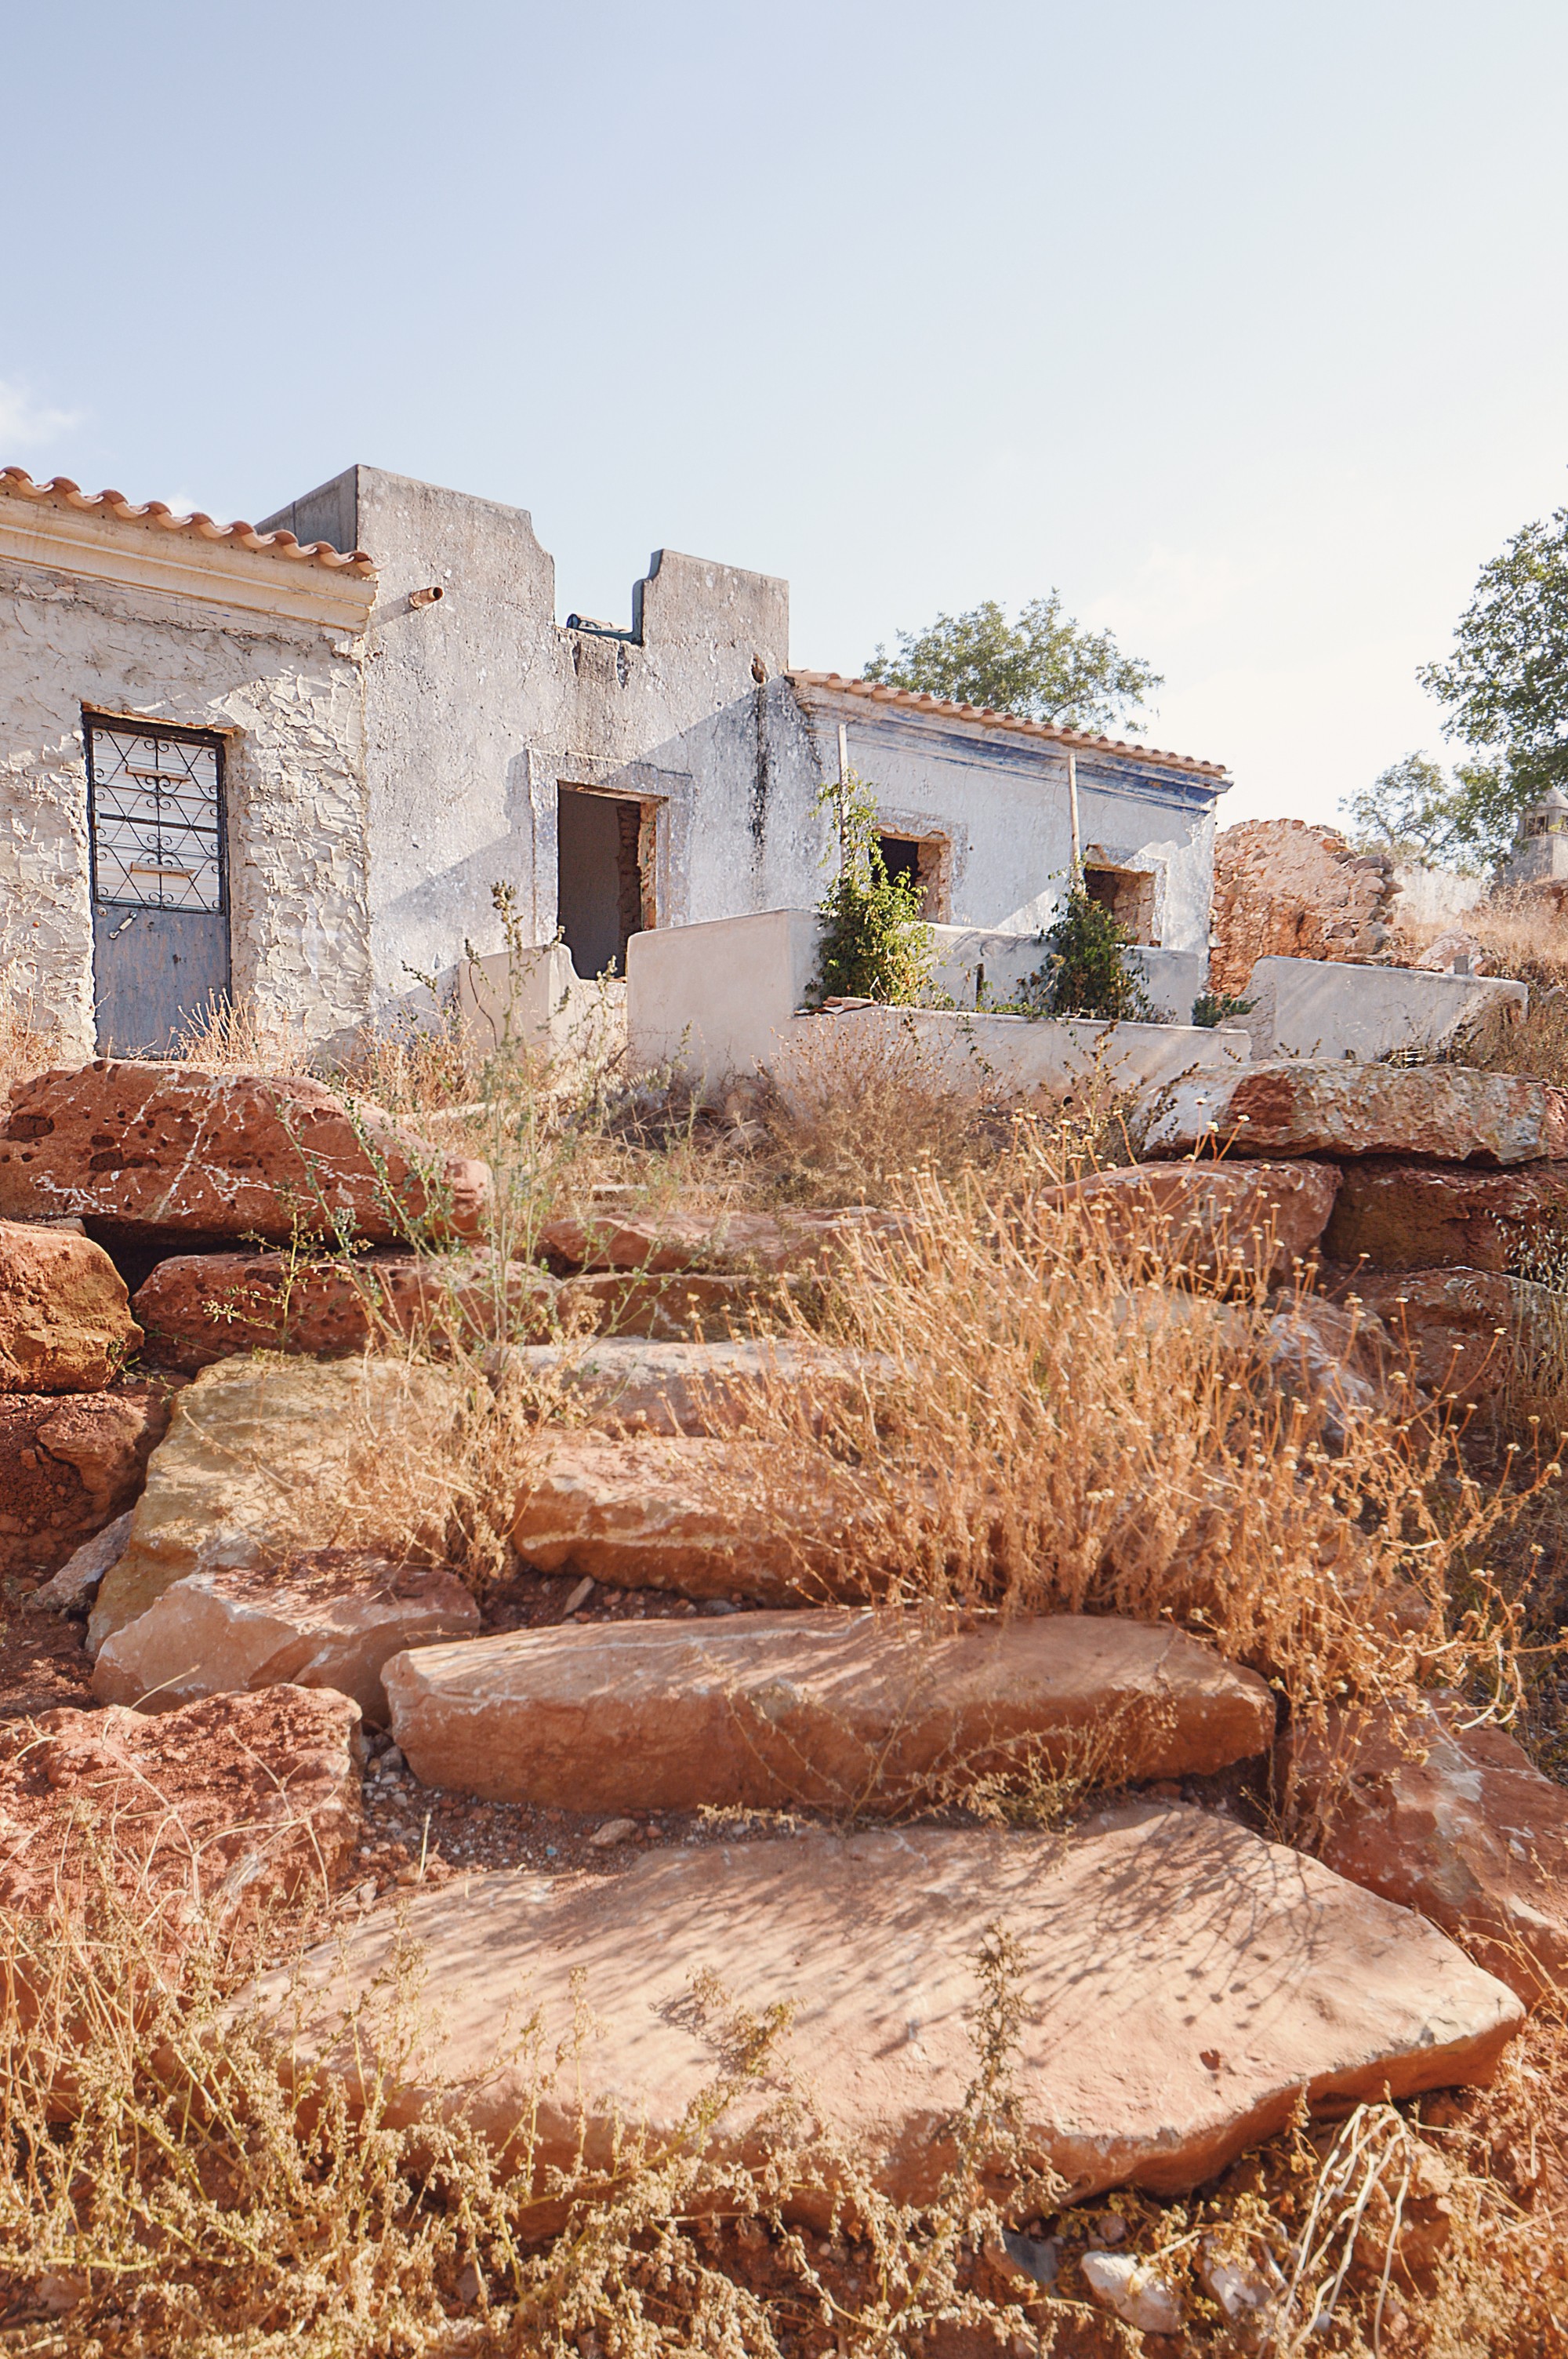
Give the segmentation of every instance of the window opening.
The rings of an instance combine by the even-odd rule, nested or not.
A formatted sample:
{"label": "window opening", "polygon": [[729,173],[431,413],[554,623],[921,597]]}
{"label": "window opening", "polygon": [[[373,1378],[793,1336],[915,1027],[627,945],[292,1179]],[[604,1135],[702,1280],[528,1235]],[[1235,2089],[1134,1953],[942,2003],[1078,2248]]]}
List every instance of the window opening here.
{"label": "window opening", "polygon": [[1083,881],[1087,897],[1104,907],[1118,919],[1133,943],[1144,946],[1155,946],[1153,923],[1155,878],[1153,873],[1086,864]]}
{"label": "window opening", "polygon": [[89,781],[89,808],[94,896],[99,902],[135,908],[221,912],[225,907],[222,848],[222,742],[191,734],[89,721],[86,727]]}
{"label": "window opening", "polygon": [[945,840],[940,838],[913,839],[889,833],[879,833],[878,843],[891,882],[908,881],[918,886],[922,897],[922,916],[929,921],[939,921],[944,913],[943,896]]}

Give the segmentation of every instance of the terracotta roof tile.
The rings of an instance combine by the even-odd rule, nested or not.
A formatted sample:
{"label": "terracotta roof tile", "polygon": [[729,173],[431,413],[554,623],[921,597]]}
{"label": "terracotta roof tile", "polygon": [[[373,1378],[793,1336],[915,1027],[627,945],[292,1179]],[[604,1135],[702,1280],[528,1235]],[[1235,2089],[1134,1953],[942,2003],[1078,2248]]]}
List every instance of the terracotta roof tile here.
{"label": "terracotta roof tile", "polygon": [[0,469],[0,493],[33,502],[45,502],[164,531],[187,533],[207,541],[220,542],[297,562],[308,562],[331,571],[346,571],[362,578],[375,578],[373,560],[363,550],[342,553],[322,540],[303,545],[287,529],[259,535],[250,524],[241,521],[221,525],[201,512],[179,516],[159,500],[137,506],[113,489],[88,495],[68,478],[59,477],[37,484],[24,470],[15,466]]}
{"label": "terracotta roof tile", "polygon": [[1225,782],[1229,775],[1221,765],[1054,724],[1027,719],[989,708],[944,700],[931,693],[908,690],[859,678],[797,669],[786,675],[794,682],[944,717],[958,719],[1047,739],[1070,746],[1134,756],[1161,766],[1176,768]]}

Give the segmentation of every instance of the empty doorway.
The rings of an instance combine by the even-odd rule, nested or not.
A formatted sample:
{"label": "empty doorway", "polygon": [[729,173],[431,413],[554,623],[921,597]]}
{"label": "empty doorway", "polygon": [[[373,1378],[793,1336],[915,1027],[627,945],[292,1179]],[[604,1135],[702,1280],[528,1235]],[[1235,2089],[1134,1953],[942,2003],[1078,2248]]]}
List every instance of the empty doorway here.
{"label": "empty doorway", "polygon": [[230,980],[230,940],[225,874],[222,741],[202,733],[86,718],[97,1049],[103,1054],[169,1053],[189,1026],[225,1000]]}
{"label": "empty doorway", "polygon": [[651,890],[653,807],[633,799],[561,785],[557,794],[557,923],[579,976],[589,980],[608,972],[624,977],[629,938],[654,924]]}

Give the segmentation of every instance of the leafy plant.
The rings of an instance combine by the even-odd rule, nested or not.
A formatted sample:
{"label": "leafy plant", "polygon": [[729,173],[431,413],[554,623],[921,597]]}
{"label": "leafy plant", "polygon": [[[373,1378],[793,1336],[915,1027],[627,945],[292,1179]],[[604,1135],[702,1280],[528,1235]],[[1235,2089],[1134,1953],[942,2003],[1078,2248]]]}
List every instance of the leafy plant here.
{"label": "leafy plant", "polygon": [[1194,1027],[1201,1028],[1216,1028],[1233,1023],[1252,1012],[1257,1002],[1231,993],[1204,991],[1195,999],[1190,1020]]}
{"label": "leafy plant", "polygon": [[916,1005],[928,990],[935,951],[934,930],[922,919],[920,889],[911,879],[891,877],[881,848],[877,810],[869,786],[851,771],[843,780],[827,782],[818,790],[817,808],[833,810],[839,868],[816,908],[822,922],[817,967],[808,997],[815,1006],[830,997],[862,997],[891,1005]]}
{"label": "leafy plant", "polygon": [[1114,913],[1089,895],[1081,882],[1075,882],[1056,919],[1042,937],[1046,953],[1043,965],[1021,985],[1017,1005],[1026,1014],[1044,1016],[1149,1022],[1157,1020],[1141,976],[1126,957],[1132,940]]}

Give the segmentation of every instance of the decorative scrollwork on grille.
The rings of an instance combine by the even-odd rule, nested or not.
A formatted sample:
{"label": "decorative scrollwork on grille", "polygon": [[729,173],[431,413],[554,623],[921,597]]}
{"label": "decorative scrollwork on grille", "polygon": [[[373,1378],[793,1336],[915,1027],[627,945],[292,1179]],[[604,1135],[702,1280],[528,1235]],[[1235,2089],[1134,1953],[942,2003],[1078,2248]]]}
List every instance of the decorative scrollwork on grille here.
{"label": "decorative scrollwork on grille", "polygon": [[88,727],[90,799],[95,897],[99,901],[136,907],[217,911],[223,908],[220,747],[210,742],[94,723]]}

